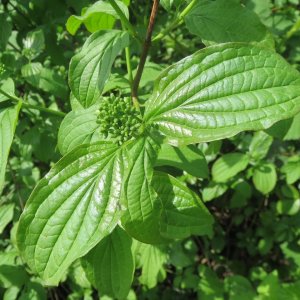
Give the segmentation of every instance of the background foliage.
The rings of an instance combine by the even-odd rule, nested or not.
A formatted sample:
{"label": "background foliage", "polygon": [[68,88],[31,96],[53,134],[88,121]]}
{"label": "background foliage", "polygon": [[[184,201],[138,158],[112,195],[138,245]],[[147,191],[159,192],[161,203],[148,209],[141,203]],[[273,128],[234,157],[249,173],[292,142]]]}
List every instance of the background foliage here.
{"label": "background foliage", "polygon": [[[25,203],[35,185],[60,157],[57,142],[57,136],[62,117],[25,108],[20,111],[19,120],[7,165],[0,205],[0,298],[5,299],[98,299],[97,287],[102,299],[110,299],[111,295],[124,299],[300,299],[300,205],[299,182],[300,176],[300,114],[293,119],[279,122],[264,132],[245,132],[227,140],[200,144],[194,147],[182,147],[184,161],[174,152],[170,163],[170,149],[163,149],[157,164],[157,170],[166,170],[201,196],[216,221],[211,235],[202,237],[197,236],[163,246],[155,246],[138,243],[132,240],[118,228],[89,253],[89,259],[74,263],[66,274],[63,282],[57,288],[48,288],[24,266],[18,254],[15,241],[16,225]],[[91,5],[89,0],[31,0],[2,0],[0,8],[0,61],[3,71],[1,85],[8,89],[15,90],[29,104],[38,105],[67,113],[71,110],[67,77],[67,72],[70,60],[79,50],[89,35],[102,24],[119,24],[114,17],[107,15],[95,24],[92,11],[87,9],[82,16],[80,10]],[[274,37],[276,50],[300,71],[300,4],[298,0],[240,0],[249,10],[244,16],[234,2],[220,1],[199,1],[200,11],[219,21],[220,27],[206,24],[206,19],[190,14],[185,26],[177,27],[159,42],[153,43],[141,84],[142,99],[147,99],[153,87],[153,81],[163,68],[212,43],[229,41],[233,36],[224,34],[223,17],[229,14],[240,17],[233,26],[248,19],[257,28],[257,32],[236,31],[233,39],[271,43]],[[108,84],[103,88],[106,95],[117,89],[128,92],[128,82],[125,59],[120,56],[116,61]],[[129,8],[131,19],[137,31],[142,35],[146,32],[151,1],[136,1],[132,0]],[[160,33],[173,21],[182,1],[170,1],[164,0],[160,9],[154,35]],[[93,259],[102,265],[98,274],[84,272]],[[5,98],[0,96],[0,119],[12,120],[17,110],[10,111],[10,115],[1,115]],[[140,48],[139,43],[133,43],[132,48],[134,69],[137,65]],[[120,246],[120,240],[124,246],[124,257],[114,257],[114,251],[105,250]],[[111,260],[116,264],[124,264],[120,274],[113,273],[114,267],[105,265]],[[105,281],[107,277],[100,270],[112,270],[113,285]],[[11,134],[3,125],[0,129],[0,139]],[[126,280],[134,270],[134,280],[128,296],[130,285]],[[217,2],[226,12],[214,8]],[[132,260],[126,258],[130,257],[129,252],[134,254]],[[71,105],[79,105],[74,100]]]}

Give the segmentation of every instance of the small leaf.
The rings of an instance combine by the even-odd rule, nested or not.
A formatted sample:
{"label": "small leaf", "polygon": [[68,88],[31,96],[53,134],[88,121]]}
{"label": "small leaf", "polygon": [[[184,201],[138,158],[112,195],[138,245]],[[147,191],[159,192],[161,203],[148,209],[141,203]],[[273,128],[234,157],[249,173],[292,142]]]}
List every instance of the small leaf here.
{"label": "small leaf", "polygon": [[14,204],[8,204],[0,206],[0,233],[1,235],[3,231],[8,224],[12,221],[14,210]]}
{"label": "small leaf", "polygon": [[95,132],[99,125],[97,122],[97,111],[96,113],[98,107],[95,105],[87,109],[72,111],[66,115],[60,126],[58,134],[58,147],[60,151],[63,155],[80,145],[89,143],[94,142],[93,137],[96,135]]}
{"label": "small leaf", "polygon": [[185,171],[193,176],[200,178],[208,178],[208,167],[204,156],[202,152],[195,146],[185,146],[177,148],[178,147],[173,147],[167,144],[163,144],[160,151],[157,159],[156,166],[171,166]]}
{"label": "small leaf", "polygon": [[277,121],[291,117],[300,111],[300,74],[281,57],[271,50],[241,43],[229,43],[205,48],[186,58],[166,69],[160,76],[156,82],[156,87],[152,96],[146,104],[145,119],[147,123],[157,125],[160,132],[165,136],[167,141],[173,145],[194,143],[217,140],[230,137],[244,130],[259,130],[267,128]]}
{"label": "small leaf", "polygon": [[39,85],[40,77],[41,72],[43,68],[42,64],[38,62],[31,62],[33,63],[29,63],[23,66],[21,70],[21,73],[23,77],[27,82],[36,87],[37,86]]}
{"label": "small leaf", "polygon": [[128,236],[126,232],[119,227],[116,227],[112,233],[105,238],[83,258],[83,264],[89,278],[101,294],[107,295],[113,298],[122,299],[126,299],[130,289],[133,278],[134,270],[134,263],[131,249],[132,239]]}
{"label": "small leaf", "polygon": [[272,144],[273,140],[273,138],[269,135],[262,131],[258,131],[260,132],[255,133],[252,139],[251,143],[249,147],[249,153],[254,159],[258,160],[262,159],[267,155],[270,148]]}
{"label": "small leaf", "polygon": [[69,74],[69,84],[72,92],[75,96],[85,108],[89,107],[95,103],[100,96],[105,83],[109,76],[111,69],[111,67],[118,53],[129,44],[129,33],[116,30],[111,30],[109,31],[99,31],[94,33],[88,38],[80,52],[73,57],[70,63]]}
{"label": "small leaf", "polygon": [[20,103],[12,107],[11,104],[4,101],[0,102],[0,103],[0,195],[1,195],[4,183],[5,176],[5,172],[7,161],[14,135],[15,129],[17,124],[19,112],[22,103]]}
{"label": "small leaf", "polygon": [[113,230],[120,218],[120,212],[118,208],[118,203],[120,198],[124,159],[122,150],[117,145],[107,142],[100,142],[90,145],[79,146],[62,158],[38,184],[31,195],[20,218],[17,234],[17,244],[23,258],[33,271],[39,274],[47,285],[57,285],[59,281],[71,263],[91,250],[99,241]]}
{"label": "small leaf", "polygon": [[210,1],[204,0],[197,3],[187,15],[185,18],[186,25],[190,32],[200,37],[207,46],[214,43],[235,42],[259,42],[265,39],[268,33],[266,28],[260,21],[259,17],[253,12],[240,4],[239,1],[233,0],[226,0]]}
{"label": "small leaf", "polygon": [[226,154],[222,156],[213,164],[212,169],[212,176],[214,181],[219,182],[227,182],[240,172],[246,169],[247,166],[249,162],[249,158],[248,155],[240,153],[229,153],[231,154]]}
{"label": "small leaf", "polygon": [[253,177],[253,181],[255,188],[263,194],[265,195],[268,194],[275,188],[277,180],[277,175],[276,170],[274,164],[270,163],[263,163],[254,169]]}
{"label": "small leaf", "polygon": [[22,53],[30,60],[34,59],[35,58],[44,50],[45,46],[45,41],[44,34],[42,30],[34,30],[36,31],[29,32],[23,42],[24,47]]}
{"label": "small leaf", "polygon": [[210,182],[208,186],[204,188],[202,194],[203,200],[204,202],[208,202],[221,196],[228,190],[228,186],[226,184],[222,183]]}
{"label": "small leaf", "polygon": [[296,181],[300,179],[300,156],[294,156],[290,158],[289,158],[286,163],[282,168],[282,172],[286,174],[286,179],[288,184],[292,184],[296,182]]}
{"label": "small leaf", "polygon": [[142,273],[139,279],[141,283],[145,285],[150,289],[156,286],[158,282],[162,281],[166,276],[166,272],[164,268],[164,264],[167,263],[168,256],[164,247],[156,245],[152,245],[144,244],[134,240],[133,247],[137,262],[137,267],[142,269]]}
{"label": "small leaf", "polygon": [[[74,36],[77,31],[83,22],[84,26],[85,25],[89,32],[93,33],[99,30],[112,29],[115,23],[116,19],[119,19],[119,15],[115,11],[113,7],[108,3],[104,1],[97,1],[96,3],[84,10],[82,15],[80,16],[73,15],[68,18],[66,25],[68,32]],[[126,5],[122,1],[116,0],[116,2],[125,15],[128,17],[129,14]]]}

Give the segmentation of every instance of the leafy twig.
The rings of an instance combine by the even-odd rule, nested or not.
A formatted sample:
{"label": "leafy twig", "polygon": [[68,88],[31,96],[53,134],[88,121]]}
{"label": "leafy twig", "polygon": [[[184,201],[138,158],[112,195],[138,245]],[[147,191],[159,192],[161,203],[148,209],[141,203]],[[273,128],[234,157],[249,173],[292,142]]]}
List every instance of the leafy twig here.
{"label": "leafy twig", "polygon": [[142,41],[135,30],[133,26],[129,21],[123,12],[115,1],[116,0],[108,0],[111,5],[119,16],[121,20],[122,23],[133,36],[141,42],[143,42]]}
{"label": "leafy twig", "polygon": [[0,90],[0,94],[2,94],[7,97],[14,102],[19,103],[17,102],[21,102],[23,108],[38,110],[45,113],[61,117],[65,117],[65,113],[38,106],[29,104],[28,103],[24,103],[23,99],[16,96],[8,93],[1,89]]}
{"label": "leafy twig", "polygon": [[138,89],[141,78],[144,68],[149,49],[151,45],[151,42],[153,30],[157,13],[158,12],[159,0],[154,0],[150,17],[146,36],[144,43],[143,48],[141,55],[140,60],[135,78],[134,78],[132,90],[132,98],[134,102],[135,106],[139,107],[138,98]]}
{"label": "leafy twig", "polygon": [[167,35],[173,30],[183,23],[184,19],[184,18],[191,10],[197,2],[199,0],[193,0],[180,14],[176,20],[168,27],[153,38],[152,41],[153,42],[159,41]]}

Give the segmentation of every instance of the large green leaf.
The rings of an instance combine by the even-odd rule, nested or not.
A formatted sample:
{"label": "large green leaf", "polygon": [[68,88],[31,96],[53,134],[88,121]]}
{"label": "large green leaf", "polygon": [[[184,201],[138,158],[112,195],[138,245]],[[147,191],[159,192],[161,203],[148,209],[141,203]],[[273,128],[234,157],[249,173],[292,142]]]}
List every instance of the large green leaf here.
{"label": "large green leaf", "polygon": [[[67,30],[73,35],[75,34],[81,25],[83,23],[90,32],[94,32],[99,30],[110,29],[114,26],[116,19],[119,19],[119,16],[114,9],[110,4],[104,1],[98,1],[82,11],[82,15],[80,16],[73,15],[68,18],[66,25]],[[125,15],[128,17],[129,13],[128,14],[128,9],[122,1],[116,0],[116,2]]]}
{"label": "large green leaf", "polygon": [[83,258],[83,263],[88,277],[101,294],[104,295],[119,299],[126,299],[130,289],[133,278],[134,270],[134,263],[131,249],[132,239],[128,236],[126,232],[119,227],[116,227],[112,233],[106,237]]}
{"label": "large green leaf", "polygon": [[244,130],[256,130],[267,128],[279,120],[291,117],[300,110],[300,77],[298,72],[276,53],[268,49],[241,43],[228,43],[203,49],[173,65],[166,69],[157,80],[154,92],[146,107],[145,117],[146,123],[157,125],[160,132],[165,135],[170,143],[177,144],[185,144],[216,140],[232,136]]}
{"label": "large green leaf", "polygon": [[80,145],[89,143],[94,141],[93,138],[96,134],[96,129],[100,126],[97,122],[97,108],[99,108],[95,105],[87,109],[83,109],[69,112],[66,116],[62,122],[58,134],[58,147],[60,151],[63,155]]}
{"label": "large green leaf", "polygon": [[0,104],[0,196],[2,191],[5,177],[5,171],[8,157],[13,139],[16,126],[21,105],[21,102],[15,106],[11,106],[11,103],[3,100]]}
{"label": "large green leaf", "polygon": [[153,138],[146,136],[142,136],[137,140],[129,150],[130,153],[127,173],[124,182],[123,196],[123,201],[127,209],[122,218],[122,223],[128,233],[133,237],[140,241],[147,243],[160,243],[166,241],[161,236],[159,232],[159,222],[162,209],[161,203],[157,199],[157,195],[151,184],[153,173],[153,168],[160,146]]}
{"label": "large green leaf", "polygon": [[185,19],[186,24],[190,32],[201,37],[205,44],[232,42],[257,42],[261,41],[267,37],[267,31],[265,26],[260,21],[259,17],[253,12],[240,4],[239,1],[233,0],[218,0],[216,1],[204,0],[198,2],[187,15]]}
{"label": "large green leaf", "polygon": [[69,85],[74,95],[80,102],[86,108],[94,104],[101,94],[105,83],[109,76],[113,62],[120,51],[129,44],[129,35],[126,31],[113,30],[108,31],[98,31],[92,34],[87,40],[79,53],[74,56],[70,62],[69,75]]}
{"label": "large green leaf", "polygon": [[210,234],[212,230],[213,219],[209,212],[197,195],[193,192],[177,179],[169,175],[160,172],[156,172],[153,178],[152,183],[153,187],[157,194],[159,199],[162,204],[163,208],[159,224],[161,235],[169,239],[182,239],[194,234],[195,235],[201,235]]}
{"label": "large green leaf", "polygon": [[141,242],[154,244],[163,243],[171,239],[181,239],[189,236],[195,234],[201,235],[210,233],[213,220],[208,211],[195,194],[173,177],[163,173],[157,172],[153,174],[153,167],[160,145],[149,136],[147,137],[141,137],[130,150],[130,161],[128,165],[128,172],[124,184],[124,190],[123,197],[127,210],[122,218],[122,223],[129,234]]}
{"label": "large green leaf", "polygon": [[100,142],[89,146],[85,145],[79,146],[62,158],[38,184],[27,202],[19,223],[17,235],[17,241],[19,249],[23,258],[33,271],[39,274],[47,285],[56,285],[66,270],[73,261],[87,253],[104,237],[114,229],[120,217],[120,212],[118,208],[118,202],[120,197],[123,166],[125,162],[122,150],[118,146],[108,142]]}

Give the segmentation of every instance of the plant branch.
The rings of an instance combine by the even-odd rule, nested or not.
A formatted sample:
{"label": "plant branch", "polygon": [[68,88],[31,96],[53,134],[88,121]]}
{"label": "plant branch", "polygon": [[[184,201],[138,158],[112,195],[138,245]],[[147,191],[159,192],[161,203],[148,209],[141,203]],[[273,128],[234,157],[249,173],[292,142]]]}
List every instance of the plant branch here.
{"label": "plant branch", "polygon": [[65,117],[65,113],[38,106],[29,104],[24,102],[23,99],[18,97],[14,95],[12,95],[6,92],[0,88],[0,94],[2,94],[7,97],[14,102],[21,102],[23,108],[38,110],[45,113],[61,117]]}
{"label": "plant branch", "polygon": [[119,16],[122,23],[127,29],[135,38],[141,42],[142,42],[141,38],[139,37],[132,24],[131,24],[126,16],[115,1],[116,0],[108,0],[111,5]]}
{"label": "plant branch", "polygon": [[199,0],[192,0],[190,4],[183,10],[175,21],[168,27],[160,33],[153,38],[152,41],[153,42],[159,41],[167,35],[173,30],[183,23],[184,19],[184,18],[191,10],[198,1]]}
{"label": "plant branch", "polygon": [[151,45],[151,42],[153,30],[157,13],[158,12],[159,0],[154,0],[150,17],[147,31],[146,36],[144,43],[143,48],[141,55],[140,60],[135,78],[134,77],[132,92],[132,97],[134,104],[139,106],[138,99],[138,90],[139,84],[141,79],[145,64],[149,49]]}

